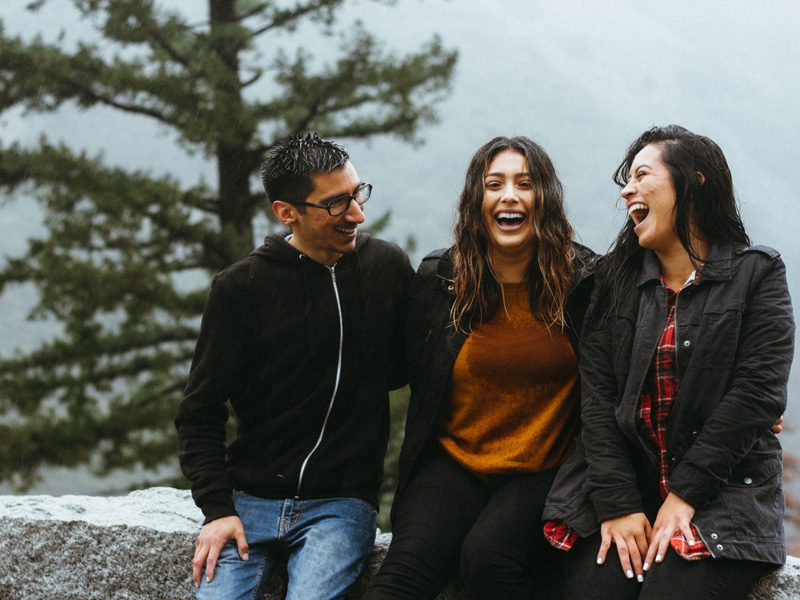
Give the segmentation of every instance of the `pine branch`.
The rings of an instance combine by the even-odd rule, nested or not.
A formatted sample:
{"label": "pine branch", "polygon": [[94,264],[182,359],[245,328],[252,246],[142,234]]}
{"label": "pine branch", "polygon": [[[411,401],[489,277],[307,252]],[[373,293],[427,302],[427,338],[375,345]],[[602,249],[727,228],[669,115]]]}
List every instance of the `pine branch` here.
{"label": "pine branch", "polygon": [[[265,194],[251,190],[263,152],[280,134],[314,128],[331,137],[359,137],[390,133],[411,140],[421,124],[436,117],[431,105],[447,92],[456,56],[435,40],[415,53],[401,56],[383,52],[380,43],[358,26],[342,35],[340,55],[318,65],[302,52],[289,61],[274,44],[266,61],[253,41],[269,33],[291,32],[302,22],[321,23],[327,35],[344,0],[292,0],[288,2],[216,0],[210,3],[209,20],[197,28],[152,0],[73,0],[79,12],[96,24],[102,43],[80,45],[71,53],[38,37],[29,42],[6,34],[0,23],[0,112],[14,107],[36,112],[55,112],[67,101],[84,108],[105,106],[122,113],[144,116],[177,134],[180,145],[213,161],[217,187],[182,185],[174,178],[104,165],[102,158],[41,140],[37,146],[0,145],[0,202],[9,204],[25,194],[34,197],[43,211],[45,233],[30,241],[24,255],[6,258],[0,268],[0,292],[18,284],[33,284],[39,297],[28,318],[53,321],[60,329],[55,339],[0,362],[0,479],[21,488],[33,481],[40,466],[89,464],[99,473],[135,465],[155,467],[174,460],[175,434],[172,422],[205,302],[208,276],[251,251],[254,215],[269,214]],[[270,73],[275,94],[271,99],[255,99],[255,85]]]}
{"label": "pine branch", "polygon": [[[113,334],[103,335],[92,341],[93,346],[102,347],[106,356],[118,356],[159,345],[176,342],[194,341],[198,334],[198,328],[184,325],[165,326],[160,324],[147,331],[128,331],[125,335]],[[29,370],[58,367],[94,358],[93,348],[83,347],[68,340],[57,340],[43,345],[31,353],[14,358],[0,360],[0,370],[5,376],[22,373]]]}
{"label": "pine branch", "polygon": [[291,98],[292,106],[280,98],[254,107],[257,117],[281,114],[285,123],[284,134],[299,133],[310,129],[341,137],[366,137],[389,132],[410,140],[419,124],[434,121],[435,114],[429,105],[448,90],[450,76],[456,60],[456,53],[444,51],[439,38],[434,38],[421,52],[400,58],[381,53],[374,38],[359,25],[351,41],[343,43],[341,57],[334,65],[325,66],[320,72],[313,74],[308,71],[309,57],[301,50],[291,61],[282,55],[276,62],[276,81],[284,86],[283,98]]}
{"label": "pine branch", "polygon": [[[288,9],[280,9],[275,7],[270,17],[270,21],[265,25],[249,33],[249,37],[253,39],[269,31],[280,28],[294,28],[300,20],[305,17],[326,10],[328,17],[322,17],[330,21],[333,9],[342,4],[343,0],[313,0],[306,3],[299,3]],[[265,3],[262,8],[261,12],[272,3]]]}

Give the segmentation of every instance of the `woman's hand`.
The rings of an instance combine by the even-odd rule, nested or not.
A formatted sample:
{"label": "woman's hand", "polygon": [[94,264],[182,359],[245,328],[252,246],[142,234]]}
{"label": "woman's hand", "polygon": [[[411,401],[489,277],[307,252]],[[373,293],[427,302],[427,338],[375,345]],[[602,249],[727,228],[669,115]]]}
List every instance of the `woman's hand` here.
{"label": "woman's hand", "polygon": [[643,567],[646,572],[652,564],[662,562],[669,547],[670,539],[676,530],[680,530],[684,537],[690,545],[695,543],[691,528],[691,520],[695,513],[695,509],[689,504],[676,495],[670,492],[660,508],[653,527],[652,536]]}
{"label": "woman's hand", "polygon": [[771,426],[770,431],[774,434],[779,434],[782,432],[783,420],[783,415],[781,415],[775,423]]}
{"label": "woman's hand", "polygon": [[644,513],[638,512],[611,519],[602,523],[601,528],[601,536],[602,540],[597,559],[597,564],[603,564],[612,542],[616,545],[620,563],[625,574],[629,579],[636,575],[638,581],[643,581],[643,569],[642,558],[646,555],[652,530],[649,522]]}

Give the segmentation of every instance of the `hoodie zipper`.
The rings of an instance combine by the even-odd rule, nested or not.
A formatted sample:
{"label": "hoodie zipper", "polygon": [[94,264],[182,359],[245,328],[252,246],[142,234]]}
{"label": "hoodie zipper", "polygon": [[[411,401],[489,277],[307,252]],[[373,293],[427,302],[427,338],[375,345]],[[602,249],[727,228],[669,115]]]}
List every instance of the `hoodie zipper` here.
{"label": "hoodie zipper", "polygon": [[340,381],[342,366],[343,334],[344,336],[342,312],[335,271],[335,265],[328,267],[331,277],[333,289],[336,300],[339,322],[339,329],[340,333],[339,340],[338,357],[335,381],[333,391],[331,395],[327,411],[317,440],[315,444],[303,461],[300,469],[295,498],[299,498],[304,475],[309,460],[321,444],[334,403]]}

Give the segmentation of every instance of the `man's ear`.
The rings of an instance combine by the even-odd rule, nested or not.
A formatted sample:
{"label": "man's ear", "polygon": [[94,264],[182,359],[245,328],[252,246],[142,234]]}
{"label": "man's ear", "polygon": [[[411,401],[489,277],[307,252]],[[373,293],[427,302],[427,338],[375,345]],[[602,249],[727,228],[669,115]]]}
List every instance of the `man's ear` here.
{"label": "man's ear", "polygon": [[284,225],[291,228],[291,227],[297,220],[298,211],[294,205],[283,201],[277,200],[272,203],[272,210],[278,220]]}
{"label": "man's ear", "polygon": [[703,186],[705,182],[705,177],[702,172],[697,171],[699,172],[697,172],[698,179],[700,186]]}

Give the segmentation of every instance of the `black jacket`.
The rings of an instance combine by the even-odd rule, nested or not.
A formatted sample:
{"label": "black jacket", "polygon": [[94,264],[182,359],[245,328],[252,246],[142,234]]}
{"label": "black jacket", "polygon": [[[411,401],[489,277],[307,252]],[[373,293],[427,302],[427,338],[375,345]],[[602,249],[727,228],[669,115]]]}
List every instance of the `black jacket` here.
{"label": "black jacket", "polygon": [[[714,246],[696,284],[683,289],[676,303],[676,344],[679,390],[670,412],[667,434],[670,468],[669,489],[696,509],[693,521],[713,556],[776,563],[785,562],[785,548],[782,522],[784,507],[781,479],[781,449],[777,437],[768,430],[785,409],[788,377],[793,354],[794,326],[783,261],[770,247]],[[549,497],[544,518],[566,520],[584,537],[596,529],[600,521],[644,510],[642,499],[657,482],[656,455],[636,431],[636,411],[642,388],[666,319],[666,291],[659,284],[659,268],[654,254],[647,252],[635,287],[625,300],[605,321],[591,307],[581,346],[581,361],[583,441],[589,457],[587,467],[582,447],[562,468]],[[602,298],[605,286],[601,276],[595,294]]]}
{"label": "black jacket", "polygon": [[[458,331],[452,326],[450,312],[454,297],[452,289],[453,268],[449,250],[440,249],[431,253],[424,258],[411,284],[407,312],[408,316],[406,329],[408,370],[411,392],[404,439],[399,461],[399,481],[393,508],[393,513],[423,450],[434,434],[437,418],[447,393],[454,362],[467,337],[463,331]],[[566,333],[576,352],[582,319],[591,295],[592,279],[591,275],[596,255],[587,248],[575,243],[577,272],[566,308],[567,327]]]}
{"label": "black jacket", "polygon": [[[208,521],[235,513],[231,497],[232,488],[266,498],[357,497],[376,505],[388,435],[388,391],[405,384],[402,362],[403,298],[413,273],[405,253],[396,246],[361,233],[354,252],[346,255],[331,269],[298,252],[279,235],[271,235],[249,257],[230,266],[215,277],[205,311],[186,390],[177,415],[181,468],[192,483],[192,495]],[[227,399],[231,402],[238,424],[236,439],[226,448]]]}

